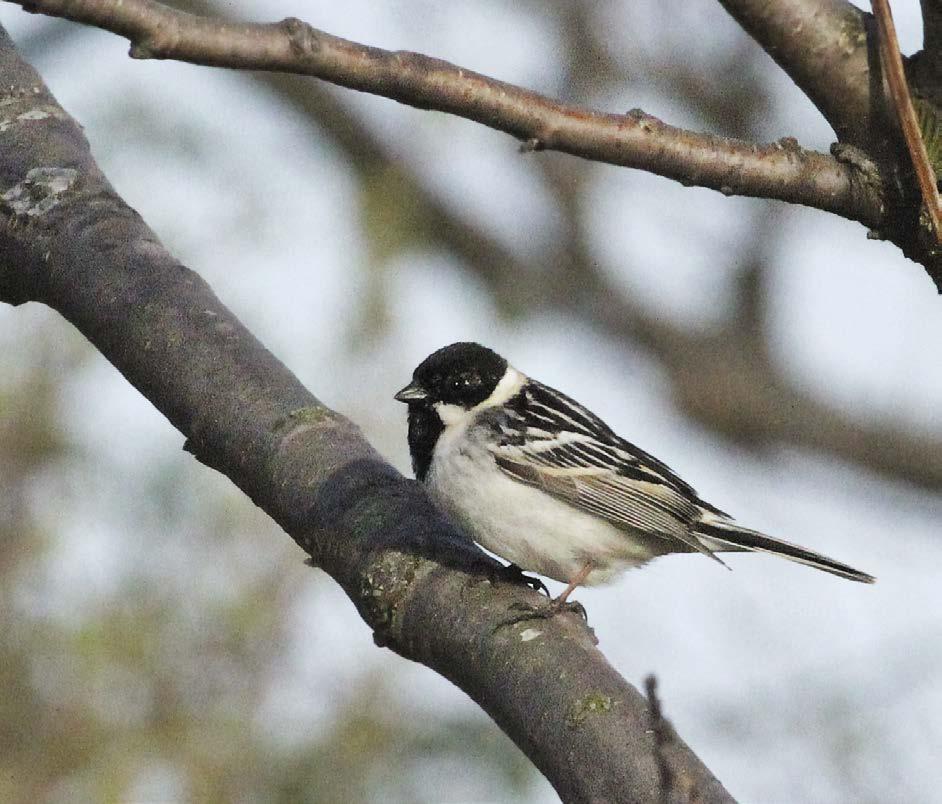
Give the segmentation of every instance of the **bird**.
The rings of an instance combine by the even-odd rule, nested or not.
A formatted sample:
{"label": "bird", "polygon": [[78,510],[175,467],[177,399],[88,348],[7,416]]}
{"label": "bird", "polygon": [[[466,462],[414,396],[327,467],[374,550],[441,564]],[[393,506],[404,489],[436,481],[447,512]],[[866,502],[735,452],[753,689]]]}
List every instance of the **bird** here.
{"label": "bird", "polygon": [[726,566],[717,552],[746,551],[773,554],[854,581],[873,584],[875,577],[806,548],[739,525],[731,516],[704,500],[666,464],[621,437],[591,411],[568,396],[522,373],[491,349],[474,342],[457,342],[435,351],[416,367],[411,382],[394,395],[408,407],[408,443],[414,472],[440,508],[483,547],[521,569],[567,584],[555,601],[562,606],[577,587],[604,584],[660,555],[697,552]]}

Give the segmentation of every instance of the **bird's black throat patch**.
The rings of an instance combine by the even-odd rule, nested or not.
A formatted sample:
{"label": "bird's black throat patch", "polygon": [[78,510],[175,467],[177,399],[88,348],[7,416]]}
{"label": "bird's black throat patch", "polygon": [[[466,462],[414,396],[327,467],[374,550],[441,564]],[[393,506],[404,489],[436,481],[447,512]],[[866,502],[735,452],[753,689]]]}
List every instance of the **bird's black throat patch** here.
{"label": "bird's black throat patch", "polygon": [[409,403],[408,410],[408,440],[413,470],[417,479],[421,482],[425,481],[431,464],[434,447],[440,434],[444,429],[444,425],[436,411],[430,406],[421,402]]}

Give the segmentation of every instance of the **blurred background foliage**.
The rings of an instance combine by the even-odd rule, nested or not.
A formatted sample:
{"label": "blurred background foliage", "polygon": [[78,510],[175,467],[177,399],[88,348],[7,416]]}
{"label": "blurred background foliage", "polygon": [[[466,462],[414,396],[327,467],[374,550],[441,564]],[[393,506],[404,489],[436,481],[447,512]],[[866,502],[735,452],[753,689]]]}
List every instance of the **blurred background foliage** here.
{"label": "blurred background foliage", "polygon": [[[928,280],[890,246],[867,242],[860,227],[810,211],[679,187],[653,177],[552,154],[520,154],[510,139],[471,124],[288,76],[238,74],[168,63],[129,63],[125,43],[112,36],[4,7],[0,19],[85,131],[107,176],[159,234],[324,401],[350,416],[397,466],[407,471],[403,415],[390,398],[422,356],[452,339],[483,339],[526,369],[588,403],[622,432],[687,475],[705,496],[748,522],[842,558],[881,577],[875,590],[853,589],[805,570],[743,557],[730,577],[690,558],[668,559],[584,598],[607,655],[630,680],[657,670],[667,713],[735,796],[763,801],[939,801],[942,699],[938,578],[942,475],[942,372],[933,346],[942,334],[939,305]],[[505,736],[448,683],[375,647],[347,601],[248,500],[181,450],[182,438],[60,318],[34,304],[0,313],[0,801],[553,801],[553,792]],[[616,112],[638,106],[677,125],[766,141],[790,134],[825,151],[832,135],[795,88],[713,2],[407,2],[389,4],[175,2],[189,11],[264,21],[295,14],[335,34],[380,46],[418,50],[567,100]],[[899,27],[917,45],[917,9],[899,8]]]}

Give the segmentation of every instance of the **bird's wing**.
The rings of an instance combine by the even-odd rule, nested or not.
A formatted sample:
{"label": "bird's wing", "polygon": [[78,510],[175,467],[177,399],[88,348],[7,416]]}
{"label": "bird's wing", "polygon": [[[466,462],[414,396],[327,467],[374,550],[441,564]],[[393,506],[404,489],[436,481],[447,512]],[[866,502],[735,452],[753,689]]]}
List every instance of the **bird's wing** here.
{"label": "bird's wing", "polygon": [[704,510],[715,510],[700,501],[694,490],[663,464],[619,438],[599,419],[567,397],[531,381],[518,404],[511,408],[495,423],[498,435],[491,447],[497,465],[513,479],[535,486],[583,511],[605,519],[617,526],[683,542],[687,548],[713,555],[691,531],[690,526],[699,520]]}
{"label": "bird's wing", "polygon": [[539,488],[578,509],[607,520],[616,526],[665,538],[670,553],[676,550],[696,550],[723,564],[713,550],[755,551],[775,554],[854,581],[874,583],[873,576],[798,545],[777,539],[736,524],[728,515],[699,498],[694,489],[658,460],[618,436],[594,414],[559,392],[530,380],[518,397],[510,401],[490,423],[497,436],[488,440],[497,466],[513,479]]}
{"label": "bird's wing", "polygon": [[725,516],[723,512],[700,500],[694,488],[684,481],[667,465],[643,450],[620,437],[600,418],[568,396],[531,378],[518,398],[514,412],[517,417],[517,426],[523,430],[565,438],[586,436],[589,440],[582,451],[588,463],[597,460],[620,475],[667,486],[706,509]]}

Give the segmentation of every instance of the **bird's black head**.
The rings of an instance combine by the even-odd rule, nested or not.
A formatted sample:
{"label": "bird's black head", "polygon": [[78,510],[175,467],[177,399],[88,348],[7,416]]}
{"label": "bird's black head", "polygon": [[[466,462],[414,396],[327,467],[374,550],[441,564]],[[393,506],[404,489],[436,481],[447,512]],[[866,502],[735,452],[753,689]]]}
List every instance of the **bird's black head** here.
{"label": "bird's black head", "polygon": [[412,382],[396,394],[396,399],[412,406],[430,407],[438,403],[454,404],[469,409],[487,399],[495,389],[507,370],[507,361],[493,351],[474,342],[458,342],[442,348],[430,355],[414,370]]}
{"label": "bird's black head", "polygon": [[445,426],[443,419],[444,408],[435,406],[452,405],[464,410],[469,410],[487,399],[491,395],[506,372],[508,363],[494,352],[476,343],[460,342],[443,348],[430,355],[414,370],[412,382],[394,396],[397,400],[408,404],[408,438],[413,467],[418,479],[424,481],[429,470],[435,445]]}

